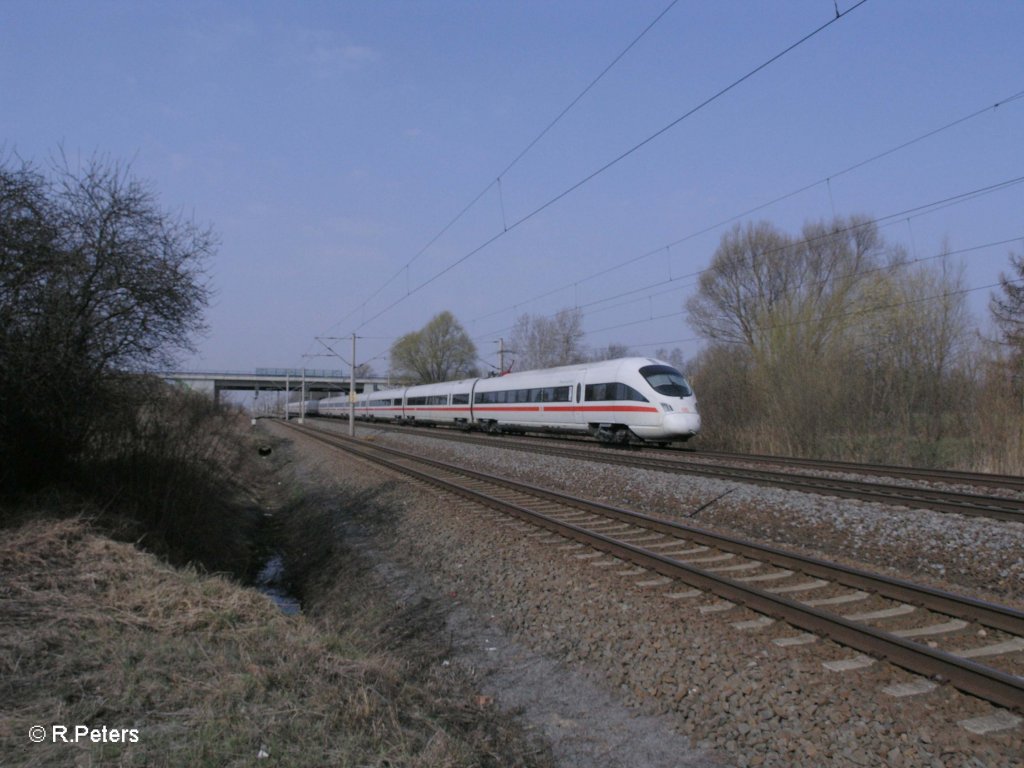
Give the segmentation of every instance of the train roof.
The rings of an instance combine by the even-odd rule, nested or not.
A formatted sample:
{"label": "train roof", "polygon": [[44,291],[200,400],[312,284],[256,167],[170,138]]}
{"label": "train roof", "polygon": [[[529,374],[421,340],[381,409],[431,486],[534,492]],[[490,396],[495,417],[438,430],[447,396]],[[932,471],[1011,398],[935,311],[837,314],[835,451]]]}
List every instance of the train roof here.
{"label": "train roof", "polygon": [[[522,377],[527,378],[539,375],[569,375],[585,371],[593,371],[605,368],[616,371],[624,367],[637,369],[649,365],[662,365],[672,367],[670,364],[655,358],[635,356],[597,361],[593,361],[556,367],[515,371],[499,376],[472,378],[426,384],[390,387],[386,389],[360,394],[372,398],[399,397],[408,390],[416,390],[419,394],[437,388],[448,389],[462,385],[468,390],[475,384],[497,384]],[[347,402],[347,395],[330,400],[343,400]]]}
{"label": "train roof", "polygon": [[550,368],[515,371],[505,375],[510,376],[524,374],[549,373],[570,373],[604,367],[636,366],[637,368],[648,365],[665,365],[671,367],[670,364],[658,359],[638,356],[632,356],[598,361],[593,361]]}

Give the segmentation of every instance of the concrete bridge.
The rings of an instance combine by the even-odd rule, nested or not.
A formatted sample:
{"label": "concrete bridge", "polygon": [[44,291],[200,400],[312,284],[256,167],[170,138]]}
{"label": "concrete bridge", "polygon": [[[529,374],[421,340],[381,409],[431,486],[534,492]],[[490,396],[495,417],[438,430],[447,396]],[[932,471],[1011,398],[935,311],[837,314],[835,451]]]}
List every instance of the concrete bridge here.
{"label": "concrete bridge", "polygon": [[[226,371],[217,372],[197,371],[163,372],[160,376],[167,381],[180,386],[207,393],[218,402],[222,391],[286,392],[295,393],[295,399],[299,399],[304,391],[306,399],[319,399],[332,395],[347,395],[350,390],[350,375],[346,372],[333,370],[257,368],[252,372]],[[379,377],[357,377],[355,381],[355,392],[359,393],[392,387],[391,379]]]}

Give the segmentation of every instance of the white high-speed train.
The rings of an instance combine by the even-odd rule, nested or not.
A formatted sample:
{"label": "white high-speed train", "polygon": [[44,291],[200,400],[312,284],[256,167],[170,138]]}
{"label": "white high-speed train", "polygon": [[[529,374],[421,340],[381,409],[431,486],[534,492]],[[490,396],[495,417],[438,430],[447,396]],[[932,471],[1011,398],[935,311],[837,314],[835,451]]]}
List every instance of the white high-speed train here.
{"label": "white high-speed train", "polygon": [[[357,395],[354,404],[354,417],[363,420],[385,420],[403,423],[456,426],[493,432],[556,432],[590,434],[605,442],[626,443],[633,439],[656,442],[686,441],[699,432],[701,424],[694,392],[680,372],[665,362],[649,358],[631,357],[495,376],[382,390]],[[348,395],[305,402],[305,414],[347,417],[351,408]],[[300,413],[303,403],[289,404],[290,413]]]}

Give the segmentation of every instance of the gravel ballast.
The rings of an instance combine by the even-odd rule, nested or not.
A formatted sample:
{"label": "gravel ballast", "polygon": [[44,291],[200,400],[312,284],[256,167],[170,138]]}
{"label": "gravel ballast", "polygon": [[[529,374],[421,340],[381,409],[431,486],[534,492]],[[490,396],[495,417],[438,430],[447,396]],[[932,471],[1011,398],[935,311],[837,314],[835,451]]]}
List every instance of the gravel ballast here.
{"label": "gravel ballast", "polygon": [[[1024,754],[1024,725],[978,734],[966,727],[977,718],[1008,715],[1004,711],[942,685],[924,695],[898,698],[882,692],[889,685],[912,682],[915,677],[881,661],[848,673],[826,669],[821,662],[849,660],[858,654],[826,640],[783,648],[771,642],[797,633],[783,624],[750,624],[758,615],[708,595],[687,596],[684,585],[651,585],[652,578],[620,564],[605,565],[586,550],[412,482],[399,481],[399,503],[405,510],[388,540],[375,543],[381,556],[424,578],[439,593],[480,618],[482,627],[494,622],[514,642],[592,682],[639,714],[657,715],[701,749],[737,766],[887,765],[892,766],[1015,766]],[[377,441],[479,469],[728,533],[750,536],[776,545],[1019,607],[1024,569],[1024,526],[819,497],[710,479],[667,474],[446,442],[415,434],[377,434],[365,428],[359,433]],[[330,458],[345,483],[379,483],[392,476],[351,458]],[[728,494],[692,518],[690,513],[728,490]],[[495,690],[497,706],[511,705]],[[655,759],[635,764],[672,765]]]}

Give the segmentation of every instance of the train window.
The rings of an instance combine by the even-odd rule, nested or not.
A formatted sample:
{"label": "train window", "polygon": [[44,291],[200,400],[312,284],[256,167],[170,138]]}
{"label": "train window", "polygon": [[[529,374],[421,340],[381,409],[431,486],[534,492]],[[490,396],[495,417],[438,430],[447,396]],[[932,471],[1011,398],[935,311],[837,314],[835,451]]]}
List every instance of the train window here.
{"label": "train window", "polygon": [[648,402],[647,398],[635,389],[625,384],[620,383],[619,388],[620,400],[627,400],[643,402]]}
{"label": "train window", "polygon": [[688,397],[694,395],[691,387],[679,371],[669,366],[659,365],[651,365],[640,368],[640,374],[644,377],[654,390],[661,394],[676,397]]}
{"label": "train window", "polygon": [[575,401],[577,402],[581,402],[581,387],[582,385],[578,383],[576,386],[576,390]]}
{"label": "train window", "polygon": [[647,398],[631,386],[618,382],[611,382],[599,384],[587,385],[585,393],[587,401],[631,401],[648,402]]}
{"label": "train window", "polygon": [[571,387],[567,386],[562,386],[560,387],[549,388],[548,392],[549,394],[548,402],[569,402],[571,398]]}
{"label": "train window", "polygon": [[457,393],[452,395],[452,405],[461,405],[469,403],[469,393]]}

